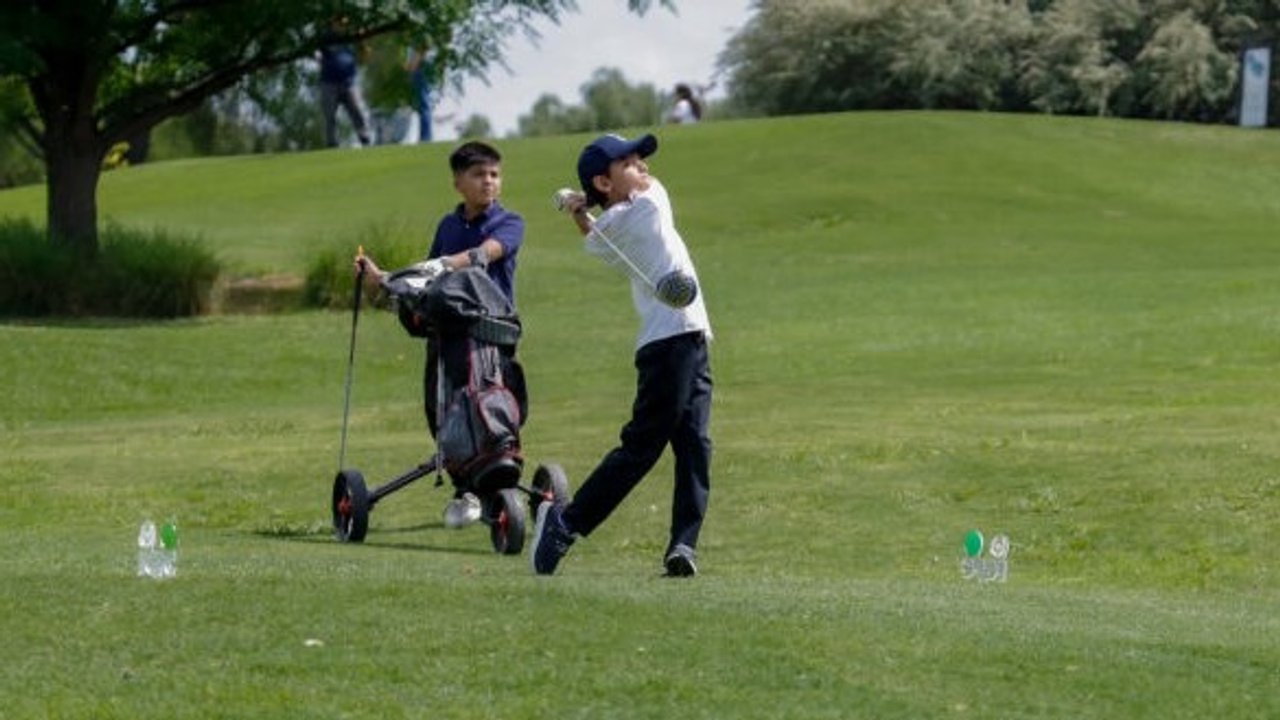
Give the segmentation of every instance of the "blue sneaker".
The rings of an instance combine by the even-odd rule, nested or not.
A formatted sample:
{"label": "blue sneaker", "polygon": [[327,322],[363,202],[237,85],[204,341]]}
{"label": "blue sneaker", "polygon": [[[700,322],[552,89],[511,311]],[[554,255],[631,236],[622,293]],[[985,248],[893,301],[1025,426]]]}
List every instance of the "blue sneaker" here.
{"label": "blue sneaker", "polygon": [[575,537],[565,525],[562,517],[564,506],[555,502],[545,502],[539,505],[530,554],[531,563],[534,573],[540,575],[550,575],[554,573],[558,564],[575,541]]}
{"label": "blue sneaker", "polygon": [[664,561],[665,573],[666,577],[692,577],[697,575],[696,556],[694,549],[684,544],[677,544],[668,554]]}

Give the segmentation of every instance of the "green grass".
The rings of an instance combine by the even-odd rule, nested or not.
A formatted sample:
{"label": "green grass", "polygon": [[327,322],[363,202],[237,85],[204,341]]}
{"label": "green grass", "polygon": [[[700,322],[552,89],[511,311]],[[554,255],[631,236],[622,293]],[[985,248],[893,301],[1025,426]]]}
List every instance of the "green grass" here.
{"label": "green grass", "polygon": [[[484,530],[445,531],[438,518],[446,495],[422,482],[379,504],[365,545],[342,546],[329,539],[327,497],[337,457],[350,314],[322,312],[155,323],[0,325],[0,520],[5,532],[0,692],[7,717],[1268,718],[1280,715],[1280,471],[1280,287],[1275,280],[1280,203],[1280,136],[1220,127],[977,114],[869,113],[665,128],[652,167],[671,190],[682,231],[698,262],[715,328],[714,496],[700,551],[704,574],[690,583],[657,578],[669,507],[669,458],[596,535],[576,545],[556,578],[530,578],[525,559],[494,556]],[[152,165],[110,174],[103,183],[102,209],[117,222],[197,233],[243,269],[303,274],[311,251],[380,226],[421,225],[424,250],[435,218],[454,203],[440,146]],[[533,408],[524,443],[532,462],[560,461],[576,485],[614,441],[631,401],[633,321],[624,285],[589,258],[550,202],[586,137],[504,142],[508,202],[529,220],[518,285]],[[430,451],[419,409],[421,350],[383,313],[361,317],[348,460],[380,483]],[[160,584],[132,577],[134,532],[143,515],[179,518],[184,542],[178,579]],[[964,532],[974,527],[1012,537],[1011,578],[1005,585],[966,584],[958,571]],[[39,191],[0,192],[0,217],[39,213]]]}

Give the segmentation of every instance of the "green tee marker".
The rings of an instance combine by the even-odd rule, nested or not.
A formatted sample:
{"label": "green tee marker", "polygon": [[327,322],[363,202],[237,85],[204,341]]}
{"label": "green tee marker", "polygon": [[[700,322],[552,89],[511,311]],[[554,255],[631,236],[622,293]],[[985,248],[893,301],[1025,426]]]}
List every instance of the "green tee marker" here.
{"label": "green tee marker", "polygon": [[975,529],[966,534],[965,541],[965,548],[966,554],[970,557],[977,557],[981,554],[984,544],[984,538],[982,534],[979,530]]}

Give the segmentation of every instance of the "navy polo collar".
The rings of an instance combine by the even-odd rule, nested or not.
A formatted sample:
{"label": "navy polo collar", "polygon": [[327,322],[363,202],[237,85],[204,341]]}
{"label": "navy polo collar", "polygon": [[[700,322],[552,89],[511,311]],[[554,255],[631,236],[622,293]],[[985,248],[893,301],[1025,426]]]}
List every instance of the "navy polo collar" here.
{"label": "navy polo collar", "polygon": [[462,222],[466,225],[471,225],[481,223],[498,214],[504,211],[499,202],[496,200],[473,218],[468,219],[466,215],[466,208],[465,203],[458,203],[455,209],[455,213]]}

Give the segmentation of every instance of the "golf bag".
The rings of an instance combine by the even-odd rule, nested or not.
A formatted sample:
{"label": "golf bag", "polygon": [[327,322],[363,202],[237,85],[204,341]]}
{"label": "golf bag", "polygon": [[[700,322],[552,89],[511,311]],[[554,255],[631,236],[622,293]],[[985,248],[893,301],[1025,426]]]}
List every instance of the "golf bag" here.
{"label": "golf bag", "polygon": [[422,282],[415,282],[410,270],[396,272],[383,284],[395,300],[401,325],[413,336],[427,338],[427,359],[424,375],[424,405],[430,430],[437,442],[443,465],[457,488],[486,493],[518,484],[524,461],[520,444],[520,429],[527,415],[528,405],[523,372],[514,355],[521,332],[520,321],[510,302],[482,268],[468,267]]}

